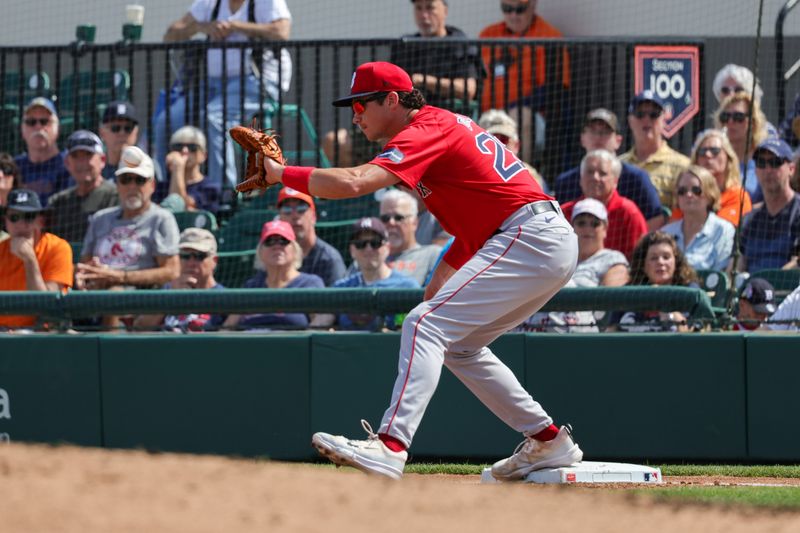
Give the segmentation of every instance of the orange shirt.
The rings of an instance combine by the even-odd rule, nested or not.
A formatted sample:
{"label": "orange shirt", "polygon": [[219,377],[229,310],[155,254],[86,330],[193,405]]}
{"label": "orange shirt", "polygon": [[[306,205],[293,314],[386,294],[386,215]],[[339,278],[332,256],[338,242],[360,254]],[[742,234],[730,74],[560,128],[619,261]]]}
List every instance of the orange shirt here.
{"label": "orange shirt", "polygon": [[[34,249],[44,281],[56,282],[71,288],[73,281],[73,273],[72,250],[68,242],[50,233],[43,233]],[[0,291],[26,291],[26,278],[23,262],[10,251],[11,238],[0,242]],[[22,316],[0,315],[0,326],[13,327],[29,327],[36,324],[36,316]]]}
{"label": "orange shirt", "polygon": [[[520,98],[518,91],[519,87],[519,61],[517,56],[521,50],[514,46],[505,47],[497,46],[494,50],[494,72],[488,72],[489,78],[493,80],[491,84],[487,83],[483,88],[482,101],[482,110],[494,108],[505,108],[507,104],[512,107]],[[560,38],[563,34],[544,19],[537,15],[525,34],[521,36],[510,32],[504,22],[495,23],[483,29],[478,38],[497,38],[502,39],[525,38]],[[532,46],[522,47],[522,97],[530,96],[533,92],[533,69]],[[536,87],[544,86],[546,73],[545,49],[537,45],[535,61],[535,79]],[[563,84],[567,88],[570,84],[569,56],[565,48],[563,56],[562,68]],[[487,71],[492,68],[492,46],[482,46],[482,57]],[[508,81],[508,101],[505,100],[506,81]]]}
{"label": "orange shirt", "polygon": [[[742,207],[742,213],[740,214],[739,210],[741,185],[740,186],[730,187],[721,193],[720,202],[720,209],[715,213],[721,218],[730,222],[737,227],[741,215],[747,215],[752,209],[752,203],[749,195],[745,190],[744,195],[744,201]],[[672,210],[671,221],[683,218],[682,211],[677,207]]]}

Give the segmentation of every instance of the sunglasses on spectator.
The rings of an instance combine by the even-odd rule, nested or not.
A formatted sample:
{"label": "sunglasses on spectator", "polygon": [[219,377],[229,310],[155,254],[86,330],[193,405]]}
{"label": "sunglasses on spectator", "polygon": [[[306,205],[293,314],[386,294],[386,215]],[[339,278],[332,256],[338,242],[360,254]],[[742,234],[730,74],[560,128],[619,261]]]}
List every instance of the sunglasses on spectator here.
{"label": "sunglasses on spectator", "polygon": [[194,251],[196,252],[182,252],[179,254],[181,260],[187,260],[193,259],[198,261],[202,261],[206,259],[211,254],[204,252]]}
{"label": "sunglasses on spectator", "polygon": [[135,125],[129,123],[127,124],[113,124],[107,127],[111,130],[110,131],[114,133],[118,133],[122,131],[129,134],[135,129]]}
{"label": "sunglasses on spectator", "polygon": [[642,119],[648,117],[653,120],[654,120],[661,116],[662,111],[651,111],[647,112],[645,111],[637,110],[632,114],[638,119]]}
{"label": "sunglasses on spectator", "polygon": [[724,124],[728,122],[732,119],[735,123],[740,123],[744,122],[747,118],[747,114],[742,112],[721,112],[719,115],[720,122]]}
{"label": "sunglasses on spectator", "polygon": [[365,249],[368,245],[374,250],[379,249],[383,245],[385,241],[380,238],[376,238],[372,239],[369,239],[352,241],[353,247],[354,245],[356,249],[361,250]]}
{"label": "sunglasses on spectator", "polygon": [[510,140],[509,136],[502,134],[496,133],[494,134],[493,134],[495,138],[505,145],[508,144],[509,140]]}
{"label": "sunglasses on spectator", "polygon": [[351,103],[352,111],[353,109],[354,114],[362,114],[365,110],[366,104],[372,101],[375,101],[385,96],[387,93],[381,92],[370,96],[358,99],[354,99]]}
{"label": "sunglasses on spectator", "polygon": [[37,125],[37,123],[42,126],[47,126],[51,122],[51,118],[28,118],[24,119],[24,124],[30,127],[33,127]]}
{"label": "sunglasses on spectator", "polygon": [[264,240],[262,244],[266,247],[271,247],[277,245],[284,247],[288,245],[291,241],[283,237],[277,236],[272,236]]}
{"label": "sunglasses on spectator", "polygon": [[733,87],[727,86],[723,86],[720,90],[721,95],[726,95],[726,96],[731,94],[736,93],[744,92],[746,90],[742,87],[738,86]]}
{"label": "sunglasses on spectator", "polygon": [[697,150],[697,157],[716,157],[723,150],[719,147],[702,147]]}
{"label": "sunglasses on spectator", "polygon": [[116,177],[116,182],[122,185],[127,185],[131,183],[131,182],[135,182],[137,186],[142,186],[146,184],[149,180],[149,178],[133,174],[123,174]]}
{"label": "sunglasses on spectator", "polygon": [[4,163],[6,164],[0,164],[0,173],[4,174],[5,176],[9,177],[13,176],[15,168],[10,164]]}
{"label": "sunglasses on spectator", "polygon": [[385,225],[391,221],[399,223],[408,218],[410,218],[410,215],[394,214],[383,214],[378,217]]}
{"label": "sunglasses on spectator", "polygon": [[190,143],[176,143],[170,145],[170,151],[176,151],[181,152],[185,147],[189,152],[194,153],[198,152],[200,150],[200,146],[198,144]]}
{"label": "sunglasses on spectator", "polygon": [[700,186],[693,186],[691,187],[678,187],[677,192],[678,196],[684,196],[691,192],[694,196],[698,196],[702,195],[703,191]]}
{"label": "sunglasses on spectator", "polygon": [[278,208],[279,213],[283,215],[290,215],[295,212],[300,215],[305,214],[310,208],[309,204],[304,203],[300,203],[295,205],[283,205]]}
{"label": "sunglasses on spectator", "polygon": [[586,227],[591,226],[589,227],[595,228],[599,227],[602,223],[599,219],[594,218],[590,219],[579,219],[574,221],[573,224],[576,227]]}
{"label": "sunglasses on spectator", "polygon": [[528,6],[527,4],[523,5],[515,6],[508,4],[501,3],[501,11],[506,14],[510,14],[513,13],[518,15],[523,14],[527,10]]}
{"label": "sunglasses on spectator", "polygon": [[759,157],[755,159],[756,168],[764,169],[770,167],[774,169],[780,168],[787,160],[780,158],[769,158]]}
{"label": "sunglasses on spectator", "polygon": [[26,222],[30,222],[34,221],[39,214],[38,212],[28,212],[24,213],[13,213],[7,214],[8,220],[13,223],[16,223],[22,220]]}

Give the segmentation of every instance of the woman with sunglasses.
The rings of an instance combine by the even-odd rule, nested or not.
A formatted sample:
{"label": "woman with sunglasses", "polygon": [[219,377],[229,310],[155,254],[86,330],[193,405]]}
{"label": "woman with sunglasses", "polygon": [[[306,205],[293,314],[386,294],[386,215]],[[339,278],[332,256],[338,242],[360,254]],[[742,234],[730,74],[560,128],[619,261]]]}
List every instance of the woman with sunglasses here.
{"label": "woman with sunglasses", "polygon": [[[265,267],[265,271],[259,271],[256,275],[245,282],[244,288],[260,289],[324,288],[324,283],[319,276],[303,273],[299,271],[303,259],[302,250],[297,242],[294,231],[289,223],[281,220],[274,220],[264,224],[257,251],[259,258]],[[244,315],[229,315],[223,324],[223,328],[254,329],[306,329],[309,324],[309,317],[303,313],[290,313],[273,312]]]}
{"label": "woman with sunglasses", "polygon": [[676,205],[684,217],[663,227],[662,231],[674,237],[677,247],[684,253],[689,264],[695,269],[725,270],[729,265],[734,240],[735,228],[730,222],[719,217],[714,213],[719,210],[720,194],[716,180],[712,174],[703,167],[692,165],[680,174],[675,184]]}
{"label": "woman with sunglasses", "polygon": [[[671,286],[697,286],[697,275],[677,245],[673,236],[662,231],[656,231],[646,235],[639,241],[632,255],[629,285]],[[687,323],[688,312],[632,311],[620,313],[611,320],[615,324],[611,329],[619,331],[637,333],[671,331],[685,332],[689,330]]]}
{"label": "woman with sunglasses", "polygon": [[[724,131],[717,129],[707,129],[698,134],[691,152],[691,158],[692,164],[705,168],[713,175],[720,191],[720,206],[716,214],[721,218],[728,221],[735,226],[739,224],[740,217],[752,211],[752,205],[749,193],[742,188],[739,160]],[[683,214],[679,207],[675,207],[672,213],[672,220],[678,220],[682,218]]]}
{"label": "woman with sunglasses", "polygon": [[166,164],[169,174],[169,195],[161,202],[162,206],[174,212],[205,210],[215,214],[218,212],[222,186],[221,181],[210,180],[202,173],[202,166],[205,162],[207,157],[206,146],[206,136],[199,128],[192,126],[183,126],[173,133],[170,139],[169,152],[166,157]]}
{"label": "woman with sunglasses", "polygon": [[[763,196],[755,174],[755,167],[752,157],[756,147],[768,137],[767,120],[758,102],[752,102],[749,94],[745,92],[736,92],[724,98],[713,116],[715,128],[723,130],[726,134],[740,162],[740,170],[744,178],[744,185],[754,205],[763,201]],[[748,144],[748,129],[751,130],[752,138]],[[750,125],[750,119],[752,109],[752,124]]]}

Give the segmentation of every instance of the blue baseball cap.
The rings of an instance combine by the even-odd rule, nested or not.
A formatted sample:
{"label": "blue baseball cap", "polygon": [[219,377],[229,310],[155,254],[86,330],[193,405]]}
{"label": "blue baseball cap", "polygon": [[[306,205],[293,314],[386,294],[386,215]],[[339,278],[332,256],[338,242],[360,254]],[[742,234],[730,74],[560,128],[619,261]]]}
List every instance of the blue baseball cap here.
{"label": "blue baseball cap", "polygon": [[100,138],[93,132],[86,130],[76,130],[67,138],[66,147],[69,153],[72,153],[78,151],[84,151],[96,154],[104,154],[103,144]]}
{"label": "blue baseball cap", "polygon": [[26,113],[34,107],[43,107],[53,115],[57,117],[57,113],[55,105],[53,101],[45,97],[36,97],[29,101],[27,105],[25,106],[24,113]]}
{"label": "blue baseball cap", "polygon": [[793,152],[791,148],[783,139],[776,137],[770,137],[757,146],[756,151],[757,152],[761,150],[766,150],[778,157],[790,162],[793,157]]}
{"label": "blue baseball cap", "polygon": [[663,110],[665,107],[665,102],[653,91],[649,90],[645,90],[634,96],[629,105],[628,112],[630,115],[635,111],[639,104],[646,102],[651,102],[655,104]]}

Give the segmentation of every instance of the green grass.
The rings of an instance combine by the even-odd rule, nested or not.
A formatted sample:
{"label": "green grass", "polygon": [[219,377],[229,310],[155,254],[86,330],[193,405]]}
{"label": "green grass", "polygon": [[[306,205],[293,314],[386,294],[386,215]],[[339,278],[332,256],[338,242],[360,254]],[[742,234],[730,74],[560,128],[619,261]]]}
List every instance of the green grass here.
{"label": "green grass", "polygon": [[771,477],[800,478],[800,465],[660,465],[663,475],[668,476],[725,476],[748,477]]}
{"label": "green grass", "polygon": [[753,507],[761,507],[773,509],[800,510],[800,487],[761,487],[739,486],[716,486],[712,487],[692,486],[648,489],[637,490],[638,493],[653,497],[658,501],[668,502],[718,504]]}

